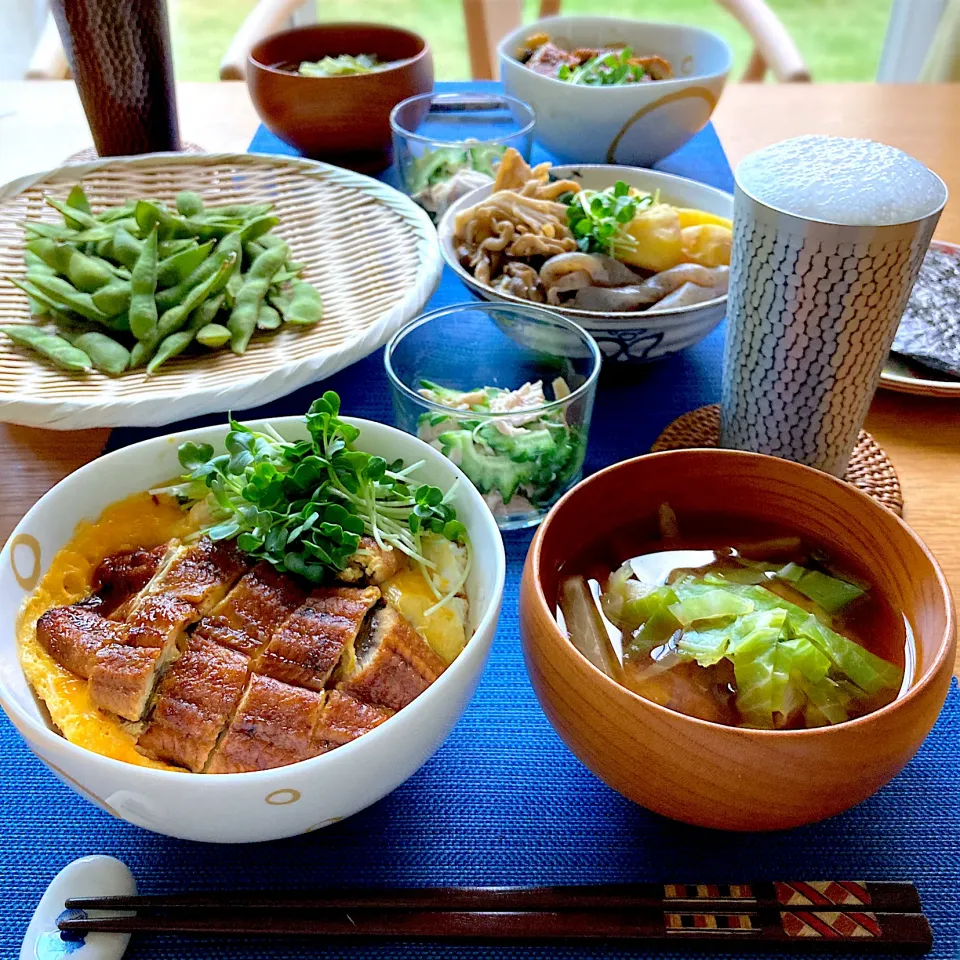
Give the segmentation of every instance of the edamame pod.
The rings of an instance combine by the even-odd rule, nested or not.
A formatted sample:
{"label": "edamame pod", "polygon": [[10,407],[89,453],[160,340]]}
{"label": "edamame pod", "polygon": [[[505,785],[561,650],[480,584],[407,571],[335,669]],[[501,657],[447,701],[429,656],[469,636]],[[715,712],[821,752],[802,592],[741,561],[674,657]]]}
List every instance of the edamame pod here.
{"label": "edamame pod", "polygon": [[151,231],[132,270],[130,287],[131,293],[129,312],[129,321],[131,331],[138,341],[155,342],[157,338],[158,310],[155,298],[158,275],[158,231],[155,226]]}
{"label": "edamame pod", "polygon": [[158,244],[158,254],[161,259],[165,259],[186,249],[196,247],[197,241],[193,238],[182,239],[161,241]]}
{"label": "edamame pod", "polygon": [[[28,272],[37,272],[48,275],[56,274],[56,271],[35,254],[25,248],[24,259]],[[27,292],[30,311],[32,316],[42,315],[49,312],[53,316],[53,310],[42,302],[39,298],[33,296],[20,284],[11,277],[12,282]]]}
{"label": "edamame pod", "polygon": [[[245,224],[240,232],[242,243],[248,243],[262,238],[271,230],[279,224],[279,219],[274,216],[266,215],[251,220]],[[265,247],[268,244],[260,244]]]}
{"label": "edamame pod", "polygon": [[112,243],[110,252],[111,256],[129,270],[133,270],[143,250],[143,242],[135,237],[121,225],[117,225],[112,236]]}
{"label": "edamame pod", "polygon": [[244,282],[243,275],[235,269],[228,282],[225,288],[225,294],[227,306],[231,309],[235,306],[236,297]]}
{"label": "edamame pod", "polygon": [[110,283],[96,291],[90,296],[96,307],[109,317],[114,316],[130,309],[131,305],[132,291],[131,281],[115,279]]}
{"label": "edamame pod", "polygon": [[225,302],[225,294],[222,292],[206,300],[195,309],[188,320],[188,326],[193,329],[197,330],[213,322]]}
{"label": "edamame pod", "polygon": [[273,209],[273,204],[269,203],[258,204],[207,206],[204,213],[209,217],[232,218],[238,218],[243,220],[250,219],[265,215]]}
{"label": "edamame pod", "polygon": [[39,256],[30,250],[30,242],[25,246],[24,261],[29,271],[34,272],[44,273],[48,275],[54,274],[57,272],[55,268],[50,266]]}
{"label": "edamame pod", "polygon": [[276,286],[298,279],[299,275],[298,272],[289,270],[286,265],[273,277],[273,285]]}
{"label": "edamame pod", "polygon": [[176,196],[175,205],[178,212],[185,217],[194,217],[203,213],[204,206],[200,195],[193,191],[183,191]]}
{"label": "edamame pod", "polygon": [[162,340],[178,330],[184,325],[189,314],[203,303],[207,298],[220,291],[226,284],[233,269],[237,254],[231,253],[216,255],[220,262],[213,274],[201,283],[191,289],[181,303],[164,312],[160,317],[157,324],[157,339]]}
{"label": "edamame pod", "polygon": [[95,219],[103,223],[112,223],[124,219],[132,217],[135,210],[135,201],[130,201],[120,206],[108,208],[95,215]]}
{"label": "edamame pod", "polygon": [[160,205],[149,201],[138,201],[136,209],[136,219],[141,231],[146,234],[155,224],[158,228],[161,239],[196,238],[202,241],[221,238],[234,231],[237,227],[231,223],[218,223],[197,219],[181,217],[168,211]]}
{"label": "edamame pod", "polygon": [[272,330],[276,329],[281,325],[282,321],[280,313],[272,306],[265,302],[260,305],[256,326],[260,330]]}
{"label": "edamame pod", "polygon": [[160,287],[170,287],[182,282],[207,258],[214,246],[213,240],[198,246],[189,247],[159,262],[157,284]]}
{"label": "edamame pod", "polygon": [[83,213],[91,214],[91,208],[87,197],[81,185],[76,183],[71,189],[67,197],[66,205]]}
{"label": "edamame pod", "polygon": [[101,258],[88,256],[69,243],[62,243],[46,238],[37,238],[28,242],[26,249],[35,254],[58,273],[66,276],[77,289],[83,292],[91,293],[111,282],[116,277],[110,264]]}
{"label": "edamame pod", "polygon": [[274,275],[284,264],[289,248],[284,244],[265,249],[253,262],[236,297],[236,301],[227,324],[231,332],[231,349],[238,354],[243,354],[256,327],[260,309]]}
{"label": "edamame pod", "polygon": [[63,369],[74,372],[84,372],[92,369],[92,363],[88,355],[65,339],[50,333],[40,327],[19,324],[0,326],[0,332],[18,345],[30,348]]}
{"label": "edamame pod", "polygon": [[47,268],[55,273],[60,272],[60,256],[58,252],[61,245],[53,239],[41,237],[37,237],[25,243],[25,255],[29,254],[42,262]]}
{"label": "edamame pod", "polygon": [[22,281],[16,278],[10,277],[11,282],[26,293],[30,302],[31,312],[33,316],[47,314],[54,318],[69,321],[73,319],[62,305],[39,290],[26,278]]}
{"label": "edamame pod", "polygon": [[269,233],[259,237],[258,242],[265,248],[279,245],[285,242],[278,236]]}
{"label": "edamame pod", "polygon": [[120,343],[108,335],[94,331],[89,331],[70,338],[73,345],[83,351],[89,358],[95,368],[110,376],[118,376],[126,370],[130,359],[129,351]]}
{"label": "edamame pod", "polygon": [[233,232],[225,237],[220,241],[212,254],[202,263],[183,281],[175,286],[157,292],[156,301],[158,310],[162,312],[176,306],[182,302],[192,288],[203,282],[216,272],[223,256],[233,253],[239,258],[241,250],[238,232]]}
{"label": "edamame pod", "polygon": [[115,227],[113,224],[101,224],[93,228],[68,234],[61,238],[66,242],[77,244],[83,244],[90,243],[95,245],[99,242],[111,238]]}
{"label": "edamame pod", "polygon": [[295,280],[283,286],[278,293],[270,296],[270,302],[281,311],[284,320],[290,323],[304,325],[309,325],[320,321],[323,316],[323,307],[319,292],[310,284],[301,280]]}
{"label": "edamame pod", "polygon": [[130,352],[130,359],[128,368],[132,369],[140,367],[147,363],[150,358],[156,344],[149,344],[145,341],[138,341],[132,348]]}
{"label": "edamame pod", "polygon": [[182,353],[193,341],[196,336],[197,331],[191,330],[181,330],[166,336],[159,344],[156,353],[147,366],[147,374],[152,375],[165,361]]}
{"label": "edamame pod", "polygon": [[250,241],[243,244],[243,254],[247,262],[250,264],[267,248],[258,241]]}
{"label": "edamame pod", "polygon": [[41,221],[23,221],[21,224],[28,239],[42,237],[75,243],[95,242],[111,237],[111,230],[109,226],[101,224],[95,228],[78,232],[64,225],[53,224]]}
{"label": "edamame pod", "polygon": [[41,221],[21,221],[21,225],[29,241],[39,237],[54,239],[63,239],[75,235],[76,232],[62,225],[48,223]]}
{"label": "edamame pod", "polygon": [[88,319],[100,323],[105,323],[110,317],[97,307],[89,294],[77,291],[69,282],[59,277],[50,275],[28,273],[27,278],[34,286],[51,299],[56,302]]}
{"label": "edamame pod", "polygon": [[63,215],[66,226],[76,230],[96,229],[102,226],[92,215],[51,197],[48,196],[44,198],[47,203]]}
{"label": "edamame pod", "polygon": [[129,319],[129,315],[128,311],[122,311],[105,322],[104,326],[115,332],[130,333]]}
{"label": "edamame pod", "polygon": [[209,323],[198,330],[196,334],[196,340],[204,346],[212,349],[216,349],[225,345],[230,341],[231,334],[228,328],[218,323]]}

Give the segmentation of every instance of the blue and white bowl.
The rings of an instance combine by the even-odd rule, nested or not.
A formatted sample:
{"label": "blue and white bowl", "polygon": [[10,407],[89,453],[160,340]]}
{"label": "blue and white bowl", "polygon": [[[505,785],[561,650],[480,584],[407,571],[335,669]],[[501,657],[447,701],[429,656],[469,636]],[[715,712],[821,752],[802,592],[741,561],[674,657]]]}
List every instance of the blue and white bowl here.
{"label": "blue and white bowl", "polygon": [[[725,316],[727,295],[694,305],[669,309],[611,313],[605,313],[551,305],[548,309],[577,323],[592,334],[598,343],[606,360],[613,362],[647,362],[665,357],[697,344],[719,325]],[[558,178],[578,180],[586,189],[603,189],[621,180],[638,189],[651,192],[659,191],[661,200],[679,206],[699,209],[731,219],[733,215],[733,195],[692,180],[648,169],[613,165],[570,165],[552,167],[551,173]],[[481,201],[491,193],[491,186],[484,186],[464,196],[449,208],[438,226],[442,254],[446,262],[472,292],[487,300],[526,304],[530,302],[480,283],[459,263],[454,244],[454,221],[459,212]]]}

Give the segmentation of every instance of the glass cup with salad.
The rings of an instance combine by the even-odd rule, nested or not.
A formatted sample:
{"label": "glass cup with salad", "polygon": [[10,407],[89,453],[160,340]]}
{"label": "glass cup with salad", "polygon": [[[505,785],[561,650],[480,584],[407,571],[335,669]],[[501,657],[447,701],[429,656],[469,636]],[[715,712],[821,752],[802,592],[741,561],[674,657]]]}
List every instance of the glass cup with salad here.
{"label": "glass cup with salad", "polygon": [[457,465],[481,492],[503,531],[537,525],[552,505],[581,478],[601,355],[595,340],[577,324],[539,307],[475,302],[455,305],[426,314],[399,331],[386,347],[385,364],[393,395],[397,426],[433,445]]}
{"label": "glass cup with salad", "polygon": [[528,161],[532,147],[535,116],[532,108],[520,100],[502,94],[428,93],[406,99],[394,107],[390,117],[395,160],[403,189],[437,221],[449,206],[466,193],[492,182],[496,167],[508,147],[513,147]]}

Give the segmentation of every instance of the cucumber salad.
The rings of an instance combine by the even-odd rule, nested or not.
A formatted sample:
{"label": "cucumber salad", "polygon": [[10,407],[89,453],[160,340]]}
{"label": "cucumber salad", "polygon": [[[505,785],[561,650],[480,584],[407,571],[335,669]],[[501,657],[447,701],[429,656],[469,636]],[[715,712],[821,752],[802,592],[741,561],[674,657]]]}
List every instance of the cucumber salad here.
{"label": "cucumber salad", "polygon": [[542,381],[527,382],[515,390],[486,386],[463,392],[421,379],[419,394],[432,403],[450,408],[451,413],[430,412],[420,415],[417,435],[443,453],[463,471],[481,493],[497,519],[508,519],[548,508],[580,476],[586,448],[586,429],[567,422],[565,406],[558,403],[571,394],[565,379],[557,377],[552,384],[553,400],[546,399]]}
{"label": "cucumber salad", "polygon": [[501,144],[487,144],[465,139],[461,144],[424,149],[421,155],[410,160],[405,171],[408,191],[413,199],[437,221],[456,200],[474,190],[493,182],[495,171],[507,147]]}

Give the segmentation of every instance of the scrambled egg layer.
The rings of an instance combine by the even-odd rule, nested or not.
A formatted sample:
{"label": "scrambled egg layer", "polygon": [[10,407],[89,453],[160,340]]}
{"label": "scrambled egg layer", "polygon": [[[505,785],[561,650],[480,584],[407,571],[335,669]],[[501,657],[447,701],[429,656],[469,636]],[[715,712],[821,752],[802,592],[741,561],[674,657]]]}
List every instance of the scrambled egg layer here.
{"label": "scrambled egg layer", "polygon": [[90,699],[87,681],[74,675],[57,663],[36,639],[36,622],[45,611],[53,607],[73,604],[89,594],[94,570],[101,560],[110,554],[139,547],[150,548],[191,532],[193,525],[173,498],[140,493],[108,507],[95,522],[80,522],[71,540],[58,553],[33,594],[26,600],[18,620],[21,666],[34,691],[45,704],[53,723],[69,741],[104,756],[147,767],[175,770],[181,769],[143,757],[135,748],[136,738],[118,721],[100,712]]}
{"label": "scrambled egg layer", "polygon": [[[467,600],[460,596],[454,597],[443,607],[427,615],[426,611],[435,605],[438,599],[418,567],[412,566],[386,581],[381,588],[385,599],[401,613],[427,641],[436,653],[449,665],[465,646],[468,637],[467,616]],[[435,573],[439,590],[443,596],[461,581],[466,562],[466,548],[440,537],[424,538],[421,545],[425,558],[435,565]]]}
{"label": "scrambled egg layer", "polygon": [[[47,609],[74,603],[89,595],[94,571],[103,558],[117,552],[138,548],[150,549],[174,538],[183,538],[196,528],[196,521],[182,511],[173,498],[140,493],[108,507],[95,522],[81,521],[71,539],[57,554],[35,591],[24,603],[17,624],[22,669],[36,694],[44,702],[54,725],[70,742],[102,755],[141,766],[185,772],[181,768],[146,758],[135,749],[136,737],[122,722],[99,711],[90,698],[87,681],[66,670],[37,642],[36,622]],[[427,616],[426,611],[438,601],[419,568],[406,569],[382,585],[383,597],[414,625],[440,657],[450,664],[464,647],[467,639],[467,600],[456,596],[444,607]],[[424,540],[424,553],[436,566],[442,590],[447,591],[458,581],[466,560],[465,549],[442,538]]]}

